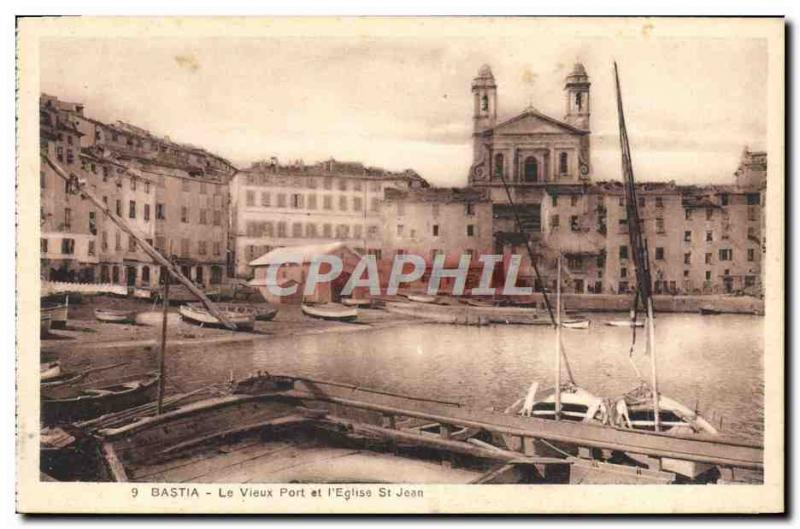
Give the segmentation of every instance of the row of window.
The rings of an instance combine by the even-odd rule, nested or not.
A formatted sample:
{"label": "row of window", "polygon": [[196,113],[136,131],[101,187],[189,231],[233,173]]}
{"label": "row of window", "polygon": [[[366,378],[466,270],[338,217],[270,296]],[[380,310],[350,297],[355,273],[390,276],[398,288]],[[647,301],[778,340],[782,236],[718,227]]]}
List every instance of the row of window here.
{"label": "row of window", "polygon": [[[261,185],[298,186],[305,187],[309,189],[317,189],[319,180],[322,180],[322,189],[327,190],[333,190],[334,187],[340,191],[363,191],[367,183],[360,179],[344,178],[337,178],[335,187],[334,184],[334,177],[300,177],[280,175],[258,174],[249,173],[246,180],[247,185]],[[381,182],[374,181],[369,183],[369,191],[377,193],[381,192],[382,188]]]}
{"label": "row of window", "polygon": [[[760,204],[760,195],[757,193],[748,193],[746,196],[746,202],[748,206],[755,206]],[[730,196],[725,193],[719,195],[721,207],[730,205]],[[664,208],[664,199],[660,196],[653,197],[655,208]],[[648,203],[647,197],[643,196],[639,196],[637,200],[639,208],[646,208]],[[579,201],[580,196],[576,194],[570,195],[570,206],[577,206]],[[705,211],[707,219],[711,219],[713,215],[714,207],[706,207]],[[558,206],[559,195],[551,195],[552,206]],[[620,207],[625,207],[625,197],[622,195],[618,197],[618,203]],[[692,208],[686,208],[686,216],[687,220],[692,218]],[[601,204],[605,197],[602,195],[598,195],[598,200]]]}
{"label": "row of window", "polygon": [[[733,249],[719,249],[719,261],[733,261]],[[619,247],[619,259],[624,260],[629,258],[628,245],[623,245]],[[656,247],[654,256],[655,260],[666,260],[664,247]],[[748,261],[755,261],[755,249],[748,249]],[[705,264],[712,264],[712,253],[705,253]],[[684,253],[684,262],[689,265],[691,261],[691,252]]]}
{"label": "row of window", "polygon": [[[319,207],[317,194],[312,194],[306,195],[298,193],[289,194],[283,193],[276,193],[274,205],[271,193],[267,192],[261,192],[259,205],[262,207],[269,207],[317,210]],[[358,212],[363,210],[363,198],[358,196],[347,198],[349,197],[343,195],[338,197],[338,211],[354,211]],[[332,195],[322,195],[322,204],[321,209],[326,210],[333,210],[334,202]],[[256,206],[256,195],[255,191],[247,190],[246,195],[246,207],[252,207]],[[373,198],[371,201],[371,211],[377,211],[379,204],[379,198]]]}
{"label": "row of window", "polygon": [[[335,225],[328,223],[322,224],[294,222],[290,224],[283,221],[274,222],[270,221],[262,222],[248,222],[246,226],[246,236],[251,237],[274,237],[283,238],[287,237],[300,238],[314,238],[318,237],[344,239],[361,239],[364,235],[364,227],[360,225],[351,226],[344,224]],[[370,224],[366,231],[367,237],[376,239],[379,235],[379,226]]]}

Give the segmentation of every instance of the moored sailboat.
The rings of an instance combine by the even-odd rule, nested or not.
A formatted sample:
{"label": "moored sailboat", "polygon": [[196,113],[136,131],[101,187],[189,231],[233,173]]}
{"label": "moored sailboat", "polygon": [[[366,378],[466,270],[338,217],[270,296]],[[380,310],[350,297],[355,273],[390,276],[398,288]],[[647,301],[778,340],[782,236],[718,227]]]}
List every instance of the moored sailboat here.
{"label": "moored sailboat", "polygon": [[[651,370],[650,382],[645,382],[633,363],[641,382],[640,386],[614,399],[615,420],[614,425],[618,427],[680,435],[700,433],[717,435],[716,429],[698,413],[677,401],[661,394],[658,387],[652,283],[647,246],[639,213],[629,143],[626,129],[618,71],[615,63],[614,68],[616,87],[626,211],[629,229],[629,238],[634,260],[637,283],[631,311],[630,325],[633,329],[632,340],[635,344],[636,327],[646,326],[646,349],[650,356]],[[637,313],[642,308],[645,314],[645,322],[637,321]]]}

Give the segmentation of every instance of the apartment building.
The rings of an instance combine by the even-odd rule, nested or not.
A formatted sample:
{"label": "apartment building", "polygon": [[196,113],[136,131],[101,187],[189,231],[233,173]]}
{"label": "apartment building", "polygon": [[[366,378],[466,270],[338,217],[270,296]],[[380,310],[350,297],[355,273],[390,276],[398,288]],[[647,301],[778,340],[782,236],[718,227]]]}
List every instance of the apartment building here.
{"label": "apartment building", "polygon": [[[761,196],[757,190],[730,185],[708,186],[678,186],[673,183],[643,183],[637,185],[637,200],[650,260],[654,292],[658,294],[700,294],[744,292],[759,293],[761,286]],[[623,187],[620,182],[605,182],[579,188],[549,189],[543,207],[545,221],[539,252],[550,258],[560,252],[564,254],[568,290],[575,292],[614,293],[630,293],[635,287],[635,268],[629,240],[629,229]],[[545,257],[543,267],[551,282],[554,271]]]}
{"label": "apartment building", "polygon": [[[56,98],[43,95],[40,107],[44,107],[42,122],[42,147],[69,171],[86,180],[90,189],[155,247],[175,260],[187,276],[204,285],[220,283],[227,274],[229,256],[227,250],[229,215],[228,182],[236,169],[229,162],[198,147],[176,143],[125,123],[106,124],[86,116],[82,105],[60,101]],[[74,195],[43,193],[43,219],[64,217],[64,222],[43,223],[42,251],[45,276],[56,278],[105,281],[133,286],[155,286],[159,280],[159,269],[134,241],[89,203]],[[68,238],[74,243],[51,244],[50,239],[56,240],[53,230],[60,234],[68,224],[73,231]],[[55,185],[59,178],[42,165],[42,186]],[[65,267],[64,254],[53,254],[56,249],[73,250],[74,256]],[[57,130],[45,124],[46,118],[56,125]]]}
{"label": "apartment building", "polygon": [[393,172],[378,168],[367,167],[360,163],[331,160],[310,165],[300,162],[281,164],[274,158],[268,161],[256,163],[235,175],[230,184],[232,225],[230,245],[237,277],[250,277],[253,273],[248,263],[276,247],[330,243],[336,241],[343,241],[360,253],[368,252],[381,257],[383,245],[383,226],[380,213],[384,192],[390,189],[420,189],[428,187],[428,183],[412,170]]}

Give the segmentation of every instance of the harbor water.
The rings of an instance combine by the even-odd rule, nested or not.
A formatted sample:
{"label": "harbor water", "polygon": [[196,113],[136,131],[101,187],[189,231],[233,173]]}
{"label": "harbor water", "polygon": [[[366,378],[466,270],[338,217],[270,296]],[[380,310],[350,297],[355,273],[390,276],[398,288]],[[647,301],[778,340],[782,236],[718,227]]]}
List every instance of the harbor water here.
{"label": "harbor water", "polygon": [[[538,381],[540,388],[551,387],[554,381],[555,333],[551,327],[502,325],[471,327],[424,323],[375,329],[363,327],[353,332],[328,332],[308,335],[265,338],[234,344],[207,344],[178,347],[168,353],[167,374],[171,391],[185,391],[247,375],[257,370],[305,376],[439,399],[456,401],[479,408],[503,409],[525,394],[532,381]],[[726,435],[760,443],[763,429],[763,317],[737,315],[659,314],[655,325],[660,392],[699,410]],[[604,322],[624,316],[618,314],[591,314],[592,324],[589,330],[563,330],[562,337],[576,383],[601,397],[617,396],[637,386],[638,382],[631,360],[646,377],[650,372],[650,359],[645,353],[645,330],[637,329],[633,355],[629,357],[632,329],[607,326]],[[88,353],[75,350],[63,356],[69,364],[86,364],[90,354],[97,365],[123,360],[132,362],[127,371],[156,369],[156,350],[137,352],[119,350]]]}

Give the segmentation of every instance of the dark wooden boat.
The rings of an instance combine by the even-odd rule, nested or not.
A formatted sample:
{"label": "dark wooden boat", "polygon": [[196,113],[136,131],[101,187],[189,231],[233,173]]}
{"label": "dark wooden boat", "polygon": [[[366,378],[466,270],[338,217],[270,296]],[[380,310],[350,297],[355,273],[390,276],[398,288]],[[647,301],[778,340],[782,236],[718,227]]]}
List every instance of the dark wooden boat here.
{"label": "dark wooden boat", "polygon": [[130,324],[135,323],[136,311],[128,311],[109,309],[96,308],[94,311],[95,318],[99,321],[106,323],[119,323]]}
{"label": "dark wooden boat", "polygon": [[[275,318],[278,312],[278,308],[273,305],[265,303],[248,303],[237,302],[233,303],[216,303],[215,306],[223,312],[239,314],[252,314],[257,321],[270,321]],[[205,310],[202,304],[198,303],[187,304],[197,310]]]}
{"label": "dark wooden boat", "polygon": [[303,313],[314,318],[327,320],[348,322],[356,320],[359,312],[356,307],[348,307],[334,303],[324,303],[318,304],[304,303],[301,308]]}
{"label": "dark wooden boat", "polygon": [[[541,420],[548,414],[547,406],[534,408],[543,417],[503,413],[466,407],[462,404],[327,381],[269,374],[256,376],[231,386],[230,392],[186,402],[191,393],[166,398],[164,412],[156,416],[153,403],[49,432],[43,442],[49,457],[42,457],[42,470],[63,480],[169,483],[292,483],[666,483],[677,482],[675,473],[574,456],[556,451],[556,456],[545,456],[530,449],[537,440],[548,443],[568,442],[588,449],[632,448],[655,459],[671,457],[677,451],[694,460],[759,470],[764,464],[761,448],[721,439],[713,442],[656,435],[651,433],[602,427],[584,419],[598,411],[603,399],[576,397],[575,415],[564,421]],[[496,436],[509,435],[519,442],[515,448],[501,448],[492,444]],[[64,475],[72,469],[84,475]],[[89,468],[97,469],[93,475],[86,475]]]}
{"label": "dark wooden boat", "polygon": [[721,314],[721,311],[710,307],[700,307],[699,311],[701,315],[717,315]]}
{"label": "dark wooden boat", "polygon": [[50,317],[50,327],[55,328],[62,328],[66,327],[68,320],[69,297],[67,296],[63,302],[44,300],[41,303],[41,315]]}
{"label": "dark wooden boat", "polygon": [[[210,313],[207,309],[200,304],[186,304],[179,307],[179,312],[183,320],[197,325],[206,326],[218,327],[223,325],[221,321]],[[227,320],[236,326],[237,330],[253,330],[255,323],[255,313],[251,310],[240,310],[235,312],[221,309]]]}
{"label": "dark wooden boat", "polygon": [[42,390],[70,384],[74,384],[85,378],[88,373],[84,371],[84,372],[61,372],[56,376],[41,379],[41,384]]}
{"label": "dark wooden boat", "polygon": [[42,388],[41,409],[42,422],[47,425],[68,423],[100,416],[109,413],[140,405],[154,400],[156,396],[158,375],[149,375],[141,379],[98,388],[75,389],[70,387],[64,388]]}
{"label": "dark wooden boat", "polygon": [[49,314],[42,313],[40,320],[40,336],[46,336],[49,332],[51,327],[52,319]]}

